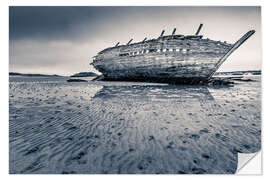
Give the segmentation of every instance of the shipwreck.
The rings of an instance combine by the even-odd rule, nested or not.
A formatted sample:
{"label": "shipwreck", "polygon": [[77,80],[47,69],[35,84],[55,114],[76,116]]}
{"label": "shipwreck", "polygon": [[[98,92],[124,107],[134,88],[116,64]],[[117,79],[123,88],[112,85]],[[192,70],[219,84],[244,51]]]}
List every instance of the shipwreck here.
{"label": "shipwreck", "polygon": [[255,33],[255,30],[251,30],[242,36],[238,41],[233,44],[230,43],[212,40],[203,37],[200,33],[203,24],[201,24],[194,35],[184,35],[176,34],[176,29],[175,27],[171,35],[164,36],[164,29],[158,38],[147,40],[147,37],[140,42],[132,43],[133,38],[126,45],[119,45],[119,42],[113,47],[106,48],[93,57],[93,62],[91,63],[98,71],[102,73],[102,80],[117,81],[138,81],[163,82],[185,84],[194,84],[203,82],[207,82],[211,79],[213,75],[228,57],[251,36]]}

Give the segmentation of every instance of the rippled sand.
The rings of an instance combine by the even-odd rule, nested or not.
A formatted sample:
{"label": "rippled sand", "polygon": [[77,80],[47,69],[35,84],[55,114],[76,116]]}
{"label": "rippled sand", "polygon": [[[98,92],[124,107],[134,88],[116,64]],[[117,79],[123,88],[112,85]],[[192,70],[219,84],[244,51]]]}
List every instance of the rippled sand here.
{"label": "rippled sand", "polygon": [[9,109],[10,113],[9,125],[10,173],[163,173],[235,173],[237,166],[237,152],[252,153],[261,149],[261,93],[260,80],[257,76],[256,81],[246,82],[237,82],[233,87],[179,86],[141,83],[113,82],[68,83],[64,79],[10,78]]}

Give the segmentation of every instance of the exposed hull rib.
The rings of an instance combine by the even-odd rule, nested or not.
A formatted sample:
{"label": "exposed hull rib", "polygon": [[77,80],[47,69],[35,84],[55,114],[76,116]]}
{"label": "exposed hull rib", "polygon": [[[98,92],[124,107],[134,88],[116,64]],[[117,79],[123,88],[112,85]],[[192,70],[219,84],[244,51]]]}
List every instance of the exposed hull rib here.
{"label": "exposed hull rib", "polygon": [[255,30],[250,30],[252,31],[249,31],[236,42],[233,46],[220,60],[217,64],[215,68],[213,70],[209,77],[210,79],[213,75],[218,69],[225,61],[235,50],[239,47],[250,37],[255,33]]}

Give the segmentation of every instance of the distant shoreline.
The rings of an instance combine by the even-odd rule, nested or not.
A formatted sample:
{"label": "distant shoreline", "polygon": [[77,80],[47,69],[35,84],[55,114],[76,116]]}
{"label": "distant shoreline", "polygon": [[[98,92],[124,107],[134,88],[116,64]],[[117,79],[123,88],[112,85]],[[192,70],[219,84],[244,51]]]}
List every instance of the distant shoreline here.
{"label": "distant shoreline", "polygon": [[31,73],[23,73],[13,72],[9,72],[9,76],[18,76],[33,77],[92,77],[99,76],[95,73],[91,72],[82,72],[71,75],[68,75],[64,76],[55,74],[51,75],[52,74],[47,74]]}
{"label": "distant shoreline", "polygon": [[248,74],[257,75],[261,75],[261,70],[248,70],[244,71],[238,71],[224,72],[216,72],[215,75],[241,75]]}
{"label": "distant shoreline", "polygon": [[[9,72],[9,76],[17,76],[34,77],[86,77],[91,76],[91,77],[95,76],[99,76],[98,75],[92,72],[83,72],[79,73],[69,76],[64,76],[55,74],[51,75],[47,74],[43,74],[27,73]],[[240,71],[222,72],[216,72],[215,75],[242,75],[250,73],[253,75],[261,75],[261,70],[248,70],[244,71]]]}
{"label": "distant shoreline", "polygon": [[26,73],[21,73],[13,72],[9,72],[9,76],[18,76],[33,77],[64,77],[66,76],[55,75],[57,74],[52,75],[44,74],[36,74],[28,73],[30,74]]}

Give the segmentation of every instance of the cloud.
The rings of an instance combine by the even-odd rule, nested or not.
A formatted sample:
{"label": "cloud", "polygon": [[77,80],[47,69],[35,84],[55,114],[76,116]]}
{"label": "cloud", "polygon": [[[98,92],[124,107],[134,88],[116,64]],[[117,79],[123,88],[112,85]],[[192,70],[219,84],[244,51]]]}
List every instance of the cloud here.
{"label": "cloud", "polygon": [[[136,41],[140,41],[146,37],[149,39],[158,37],[162,29],[166,30],[165,34],[170,34],[175,26],[177,29],[177,34],[194,34],[199,24],[204,23],[201,33],[206,37],[215,40],[234,42],[250,29],[256,29],[256,34],[244,44],[240,54],[229,61],[235,63],[224,64],[221,69],[229,70],[235,67],[243,69],[251,68],[256,69],[260,68],[260,47],[261,39],[260,8],[258,7],[10,7],[9,11],[10,19],[9,29],[10,43],[10,70],[16,71],[31,72],[39,70],[49,73],[53,71],[66,74],[81,71],[94,70],[89,65],[91,58],[104,48],[110,47],[120,41],[121,44],[126,43],[132,38]],[[249,60],[245,60],[247,56]]]}

